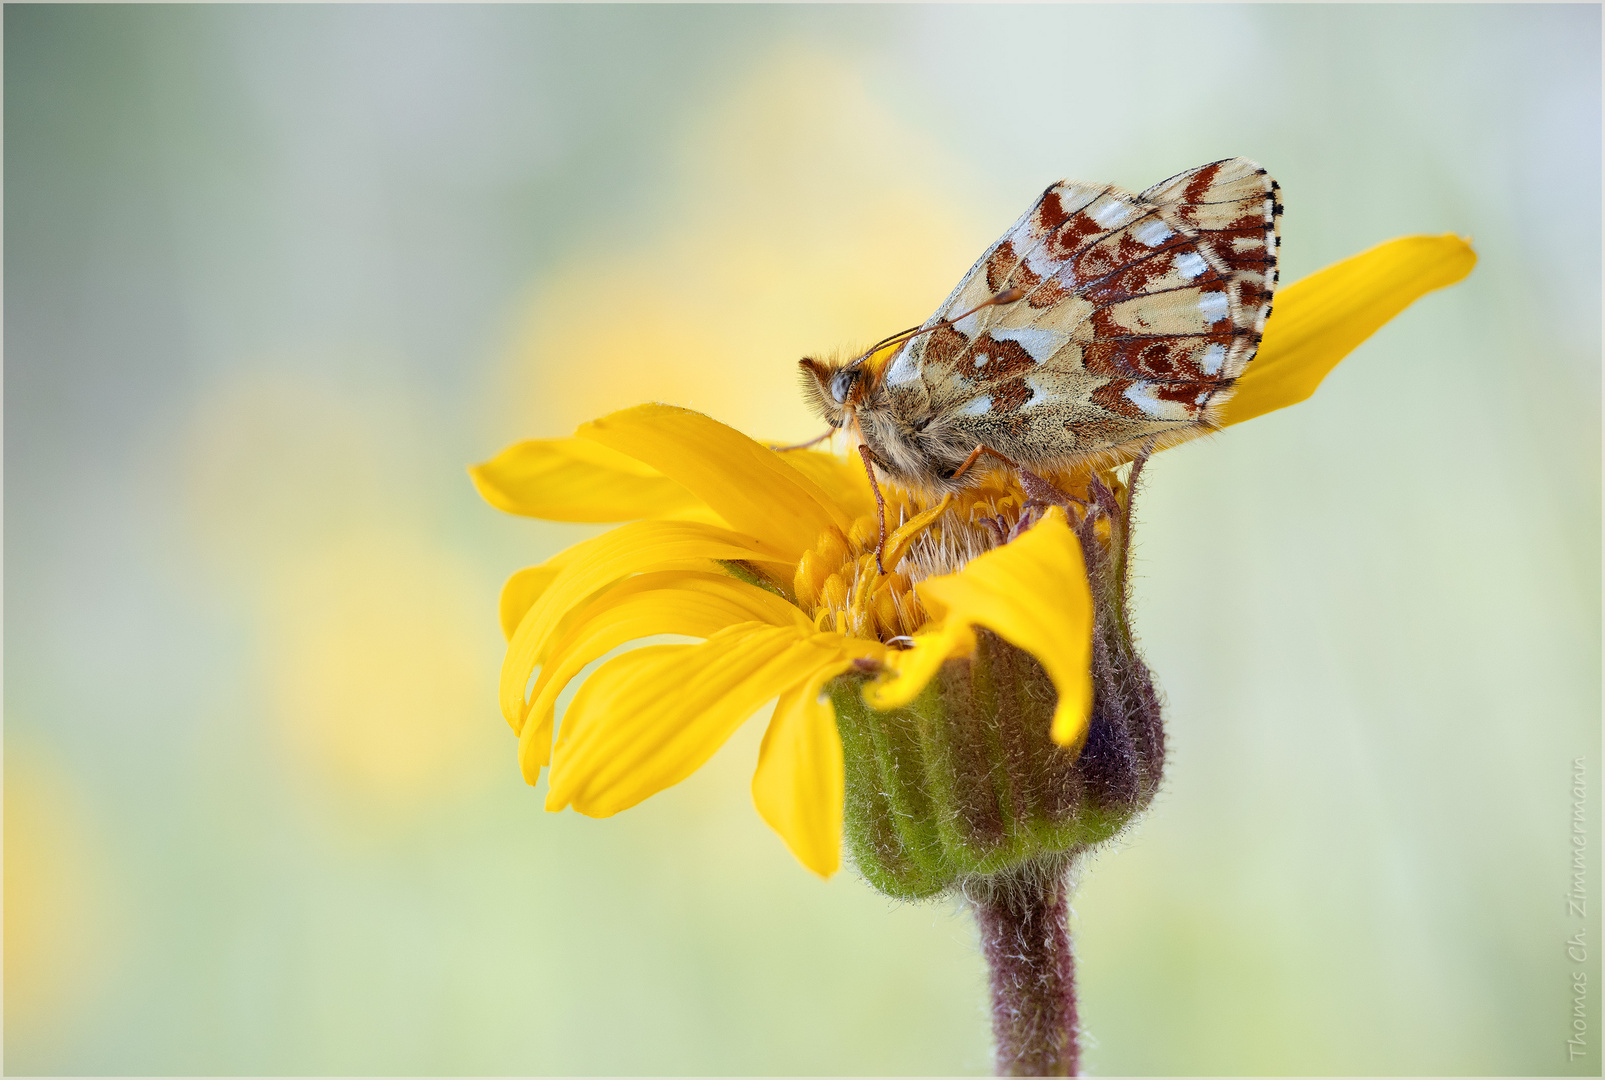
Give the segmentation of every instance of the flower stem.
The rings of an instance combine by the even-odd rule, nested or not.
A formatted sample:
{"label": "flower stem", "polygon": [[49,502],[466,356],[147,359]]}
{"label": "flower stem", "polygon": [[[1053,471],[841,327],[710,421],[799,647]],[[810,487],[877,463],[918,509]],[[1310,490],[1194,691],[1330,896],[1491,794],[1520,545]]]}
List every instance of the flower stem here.
{"label": "flower stem", "polygon": [[985,899],[974,901],[983,950],[990,966],[997,1076],[1076,1076],[1079,1072],[1079,1038],[1072,951],[1068,925],[1069,880],[1063,872],[1032,880],[1023,877]]}

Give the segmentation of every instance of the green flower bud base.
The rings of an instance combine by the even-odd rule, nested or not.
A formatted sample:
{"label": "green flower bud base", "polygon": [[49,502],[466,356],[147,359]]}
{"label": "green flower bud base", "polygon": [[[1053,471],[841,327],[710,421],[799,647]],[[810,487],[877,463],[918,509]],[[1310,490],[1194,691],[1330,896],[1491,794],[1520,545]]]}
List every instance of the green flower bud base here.
{"label": "green flower bud base", "polygon": [[[919,698],[903,709],[871,709],[861,695],[869,670],[840,676],[830,686],[845,762],[845,831],[848,853],[865,879],[889,896],[913,900],[957,892],[974,908],[992,975],[994,1029],[999,1075],[1076,1075],[1079,1064],[1072,954],[1067,922],[1071,872],[1079,858],[1132,823],[1153,799],[1163,774],[1164,736],[1157,693],[1133,640],[1126,602],[1126,558],[1130,529],[1130,497],[1094,483],[1092,503],[1077,504],[1079,537],[1094,601],[1091,668],[1095,701],[1082,747],[1062,748],[1049,739],[1057,692],[1036,658],[981,628],[971,657],[947,660]],[[1031,476],[1026,489],[1041,503],[1071,504],[1043,480]]]}
{"label": "green flower bud base", "polygon": [[877,888],[894,897],[920,900],[960,887],[967,892],[986,891],[986,878],[1017,873],[1029,866],[1064,869],[1076,853],[1112,837],[1138,808],[1128,799],[1106,799],[1108,785],[1091,784],[1074,751],[1052,743],[1048,734],[1056,698],[1050,679],[1033,657],[981,630],[973,658],[948,661],[920,698],[905,708],[881,712],[864,704],[858,678],[844,677],[831,689],[846,763],[845,825],[848,851],[862,874]]}
{"label": "green flower bud base", "polygon": [[1029,871],[1061,877],[1077,854],[1113,837],[1146,807],[1158,785],[1164,747],[1157,702],[1144,669],[1129,687],[1138,709],[1095,707],[1087,739],[1079,753],[1053,743],[1048,734],[1056,698],[1050,680],[1035,659],[983,629],[973,658],[948,661],[920,698],[904,709],[875,711],[863,701],[858,677],[842,677],[831,687],[846,765],[845,829],[849,853],[862,874],[879,890],[902,899],[922,899],[958,888],[970,896],[986,895],[998,881]]}

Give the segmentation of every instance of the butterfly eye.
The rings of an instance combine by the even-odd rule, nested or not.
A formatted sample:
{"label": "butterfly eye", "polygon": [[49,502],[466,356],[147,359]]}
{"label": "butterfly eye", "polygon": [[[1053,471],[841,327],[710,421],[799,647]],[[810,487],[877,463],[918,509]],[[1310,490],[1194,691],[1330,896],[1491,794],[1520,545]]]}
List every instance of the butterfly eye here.
{"label": "butterfly eye", "polygon": [[835,401],[839,404],[846,404],[859,374],[856,369],[845,369],[835,373],[830,382],[830,392]]}

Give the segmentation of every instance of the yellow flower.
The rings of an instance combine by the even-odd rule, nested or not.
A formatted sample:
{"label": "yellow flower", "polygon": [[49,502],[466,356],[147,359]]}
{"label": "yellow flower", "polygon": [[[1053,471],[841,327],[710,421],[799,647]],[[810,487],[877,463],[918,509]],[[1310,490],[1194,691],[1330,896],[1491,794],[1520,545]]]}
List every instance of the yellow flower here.
{"label": "yellow flower", "polygon": [[[521,442],[470,472],[481,494],[500,510],[553,520],[629,522],[512,576],[502,592],[500,615],[509,642],[499,685],[502,711],[519,740],[520,768],[531,785],[549,763],[547,808],[609,817],[688,777],[767,701],[776,700],[751,788],[758,810],[805,866],[826,877],[840,867],[845,763],[836,711],[855,707],[838,677],[853,672],[869,708],[897,710],[920,698],[947,661],[976,654],[979,639],[989,634],[1031,655],[1051,682],[1051,739],[1074,753],[1086,739],[1094,702],[1094,599],[1083,552],[1089,530],[1119,528],[1113,515],[1096,522],[1055,505],[1041,514],[1018,487],[997,477],[932,506],[889,488],[884,574],[874,560],[878,531],[869,487],[857,462],[810,451],[779,453],[699,413],[647,404],[583,425],[572,439]],[[1228,425],[1307,398],[1341,358],[1416,298],[1469,274],[1476,257],[1464,240],[1443,236],[1402,238],[1382,245],[1280,290],[1261,347],[1225,411]],[[553,743],[556,698],[584,667],[630,641],[663,633],[703,639],[699,644],[650,645],[617,655],[594,671],[574,695]],[[1110,470],[1048,478],[1064,491],[1124,494]]]}

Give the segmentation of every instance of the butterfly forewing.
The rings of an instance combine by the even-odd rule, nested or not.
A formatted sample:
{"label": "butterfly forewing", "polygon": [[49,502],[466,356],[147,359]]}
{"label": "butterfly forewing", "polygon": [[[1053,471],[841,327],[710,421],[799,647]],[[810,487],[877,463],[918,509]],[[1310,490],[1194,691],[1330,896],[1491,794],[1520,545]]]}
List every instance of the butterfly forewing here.
{"label": "butterfly forewing", "polygon": [[986,308],[909,342],[886,370],[889,394],[924,396],[928,413],[946,425],[956,443],[982,444],[1025,462],[1045,463],[1095,455],[1152,440],[1166,446],[1213,429],[1212,417],[1258,346],[1276,281],[1277,187],[1264,170],[1246,159],[1228,159],[1188,171],[1136,195],[1107,185],[1057,183],[979,260],[926,326],[937,326],[1010,287],[1024,292],[1022,301]]}

